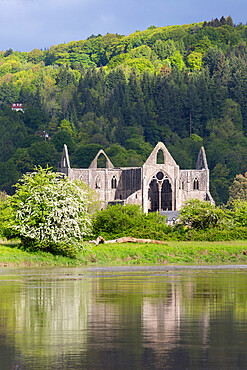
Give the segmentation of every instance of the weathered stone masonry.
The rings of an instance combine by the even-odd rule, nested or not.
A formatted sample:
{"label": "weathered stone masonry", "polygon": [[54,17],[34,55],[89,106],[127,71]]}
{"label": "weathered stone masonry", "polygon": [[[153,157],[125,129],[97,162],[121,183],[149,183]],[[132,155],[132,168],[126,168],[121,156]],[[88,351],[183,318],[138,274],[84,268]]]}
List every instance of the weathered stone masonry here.
{"label": "weathered stone masonry", "polygon": [[[180,170],[180,169],[163,143],[159,142],[154,149],[147,160],[142,167],[119,168],[115,168],[103,150],[100,150],[88,169],[75,169],[70,167],[68,151],[66,144],[64,147],[61,161],[59,164],[59,171],[67,175],[70,180],[80,179],[86,183],[98,193],[100,199],[105,207],[108,203],[137,204],[143,207],[144,212],[155,211],[174,211],[179,210],[186,200],[193,198],[214,202],[209,190],[209,172],[204,147],[200,148],[195,170]],[[105,168],[98,168],[98,158],[103,155],[106,160],[106,164]],[[161,151],[162,163],[158,158]]]}

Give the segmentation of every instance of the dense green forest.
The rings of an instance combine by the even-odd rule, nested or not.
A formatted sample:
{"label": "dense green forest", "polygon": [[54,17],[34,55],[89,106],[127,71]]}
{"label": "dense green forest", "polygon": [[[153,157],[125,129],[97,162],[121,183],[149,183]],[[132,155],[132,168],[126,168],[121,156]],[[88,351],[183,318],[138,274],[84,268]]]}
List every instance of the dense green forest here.
{"label": "dense green forest", "polygon": [[[229,188],[235,176],[247,172],[247,25],[234,25],[231,17],[180,26],[157,27],[153,26],[144,31],[138,31],[128,36],[115,34],[93,35],[84,40],[53,46],[48,50],[35,49],[30,52],[19,52],[9,49],[0,53],[0,189],[12,194],[14,190],[12,186],[24,172],[32,170],[35,165],[44,166],[48,164],[56,169],[64,142],[68,145],[72,166],[87,167],[99,149],[103,147],[115,166],[141,166],[158,141],[163,141],[181,168],[194,168],[200,145],[205,146],[211,177],[211,192],[217,204],[226,203],[229,196]],[[24,103],[24,113],[11,110],[12,103]]]}

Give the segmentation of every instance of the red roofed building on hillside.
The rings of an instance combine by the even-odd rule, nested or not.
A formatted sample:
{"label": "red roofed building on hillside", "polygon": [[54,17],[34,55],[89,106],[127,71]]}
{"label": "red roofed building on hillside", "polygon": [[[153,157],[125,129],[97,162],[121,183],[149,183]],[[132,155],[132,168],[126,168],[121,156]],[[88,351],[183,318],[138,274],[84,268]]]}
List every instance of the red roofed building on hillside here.
{"label": "red roofed building on hillside", "polygon": [[12,110],[16,111],[20,111],[24,113],[24,108],[22,103],[13,103],[12,106]]}

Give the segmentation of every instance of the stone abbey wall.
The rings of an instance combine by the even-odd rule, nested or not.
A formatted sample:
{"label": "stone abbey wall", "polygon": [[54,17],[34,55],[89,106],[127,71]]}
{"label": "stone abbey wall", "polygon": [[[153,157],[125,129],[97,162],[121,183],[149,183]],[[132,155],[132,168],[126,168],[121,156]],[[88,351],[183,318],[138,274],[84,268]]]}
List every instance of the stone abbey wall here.
{"label": "stone abbey wall", "polygon": [[[205,152],[203,146],[200,150],[195,170],[181,170],[163,143],[159,142],[154,149],[147,160],[142,167],[119,168],[115,168],[103,150],[100,150],[88,169],[75,169],[70,167],[69,154],[65,144],[62,157],[58,170],[68,176],[70,180],[80,179],[91,187],[98,195],[104,207],[106,207],[108,203],[112,204],[116,203],[127,204],[140,204],[143,208],[144,212],[155,211],[172,211],[179,210],[186,200],[193,198],[197,198],[201,200],[213,201],[209,191],[209,172]],[[98,168],[98,158],[103,155],[105,158],[105,168]]]}

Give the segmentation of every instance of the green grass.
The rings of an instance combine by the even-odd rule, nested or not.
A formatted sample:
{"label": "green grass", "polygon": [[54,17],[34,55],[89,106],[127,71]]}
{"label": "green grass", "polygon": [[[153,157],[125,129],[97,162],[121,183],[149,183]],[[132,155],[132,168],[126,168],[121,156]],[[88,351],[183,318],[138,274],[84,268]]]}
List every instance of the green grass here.
{"label": "green grass", "polygon": [[80,253],[76,259],[72,259],[60,256],[55,256],[51,254],[42,252],[32,253],[18,249],[18,242],[0,242],[0,266],[67,266],[98,265],[150,265],[161,264],[216,263],[243,263],[247,262],[247,241],[206,242],[188,241],[170,241],[164,244],[137,244],[133,243],[113,244],[102,244],[98,246],[87,245],[86,250]]}
{"label": "green grass", "polygon": [[170,241],[162,245],[158,244],[134,244],[130,243],[122,244],[103,244],[91,247],[91,250],[87,250],[80,256],[80,260],[87,264],[103,264],[107,265],[134,264],[134,265],[141,264],[166,264],[176,263],[180,264],[187,263],[220,263],[247,262],[247,241],[212,242],[192,242]]}
{"label": "green grass", "polygon": [[0,267],[25,266],[74,266],[82,264],[76,259],[73,259],[61,256],[55,256],[49,253],[41,252],[30,252],[24,251],[18,248],[20,242],[16,241],[8,242],[0,240]]}

